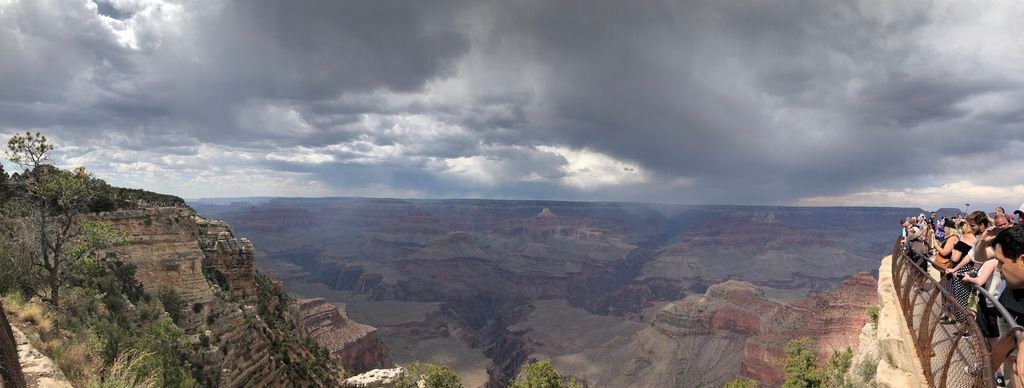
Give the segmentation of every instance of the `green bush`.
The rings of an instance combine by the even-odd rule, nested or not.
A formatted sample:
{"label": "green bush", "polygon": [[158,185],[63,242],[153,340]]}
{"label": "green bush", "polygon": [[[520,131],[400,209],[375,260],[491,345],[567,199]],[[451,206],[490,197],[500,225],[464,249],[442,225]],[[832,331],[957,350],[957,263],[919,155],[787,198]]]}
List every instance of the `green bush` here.
{"label": "green bush", "polygon": [[180,324],[183,318],[183,312],[186,307],[186,304],[177,291],[169,287],[161,287],[157,292],[157,298],[163,305],[165,310],[169,315],[175,324]]}
{"label": "green bush", "polygon": [[759,384],[756,380],[750,379],[735,379],[726,383],[722,388],[758,388]]}
{"label": "green bush", "polygon": [[191,365],[186,359],[188,348],[188,342],[183,331],[171,321],[165,319],[149,324],[140,340],[136,343],[135,348],[141,354],[150,354],[140,368],[141,373],[145,375],[154,374],[159,387],[191,387],[197,385],[191,374]]}
{"label": "green bush", "polygon": [[852,364],[853,352],[851,348],[847,347],[845,351],[834,350],[832,355],[827,361],[824,372],[828,387],[843,388],[848,387],[852,387],[852,383],[847,378],[848,373]]}
{"label": "green bush", "polygon": [[514,388],[574,388],[579,386],[576,380],[570,378],[567,382],[552,366],[550,360],[543,360],[525,365],[517,380],[510,385]]}
{"label": "green bush", "polygon": [[866,312],[872,324],[873,329],[877,330],[879,321],[880,309],[878,305],[872,305],[867,308]]}
{"label": "green bush", "polygon": [[422,378],[426,388],[460,388],[464,387],[456,374],[452,370],[445,366],[425,363],[413,362],[405,367],[405,374],[402,379],[397,382],[395,388],[415,388],[419,386],[418,383]]}
{"label": "green bush", "polygon": [[817,369],[818,359],[816,355],[811,351],[813,343],[808,337],[801,337],[789,341],[785,348],[786,362],[784,368],[784,379],[783,388],[819,387],[824,385],[825,379],[821,372]]}
{"label": "green bush", "polygon": [[866,357],[859,365],[857,373],[864,384],[871,386],[875,379],[877,371],[879,360],[873,357]]}

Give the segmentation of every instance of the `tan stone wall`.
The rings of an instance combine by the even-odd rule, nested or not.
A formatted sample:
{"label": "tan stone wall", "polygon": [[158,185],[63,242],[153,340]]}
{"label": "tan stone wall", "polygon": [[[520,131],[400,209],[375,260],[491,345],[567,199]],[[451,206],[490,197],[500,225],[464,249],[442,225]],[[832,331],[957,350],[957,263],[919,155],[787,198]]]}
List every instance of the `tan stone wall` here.
{"label": "tan stone wall", "polygon": [[882,260],[879,270],[878,292],[879,296],[880,312],[879,323],[877,333],[879,360],[876,376],[878,387],[891,387],[895,388],[928,386],[908,327],[902,312],[892,279],[892,256],[887,256]]}

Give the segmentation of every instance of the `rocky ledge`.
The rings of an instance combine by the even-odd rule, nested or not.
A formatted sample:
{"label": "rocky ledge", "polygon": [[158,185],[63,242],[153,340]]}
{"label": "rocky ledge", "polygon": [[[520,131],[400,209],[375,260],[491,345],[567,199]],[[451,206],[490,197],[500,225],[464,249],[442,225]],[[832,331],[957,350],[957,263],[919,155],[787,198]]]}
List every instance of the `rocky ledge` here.
{"label": "rocky ledge", "polygon": [[[50,359],[35,349],[31,344],[28,339],[20,330],[13,326],[11,327],[18,352],[18,358],[28,387],[49,388],[72,388],[72,386],[57,365]],[[4,385],[0,383],[0,388]]]}
{"label": "rocky ledge", "polygon": [[298,300],[290,309],[299,332],[311,338],[334,355],[346,371],[359,373],[373,369],[387,367],[392,364],[387,346],[380,338],[377,329],[371,326],[358,323],[350,319],[344,311],[320,298]]}

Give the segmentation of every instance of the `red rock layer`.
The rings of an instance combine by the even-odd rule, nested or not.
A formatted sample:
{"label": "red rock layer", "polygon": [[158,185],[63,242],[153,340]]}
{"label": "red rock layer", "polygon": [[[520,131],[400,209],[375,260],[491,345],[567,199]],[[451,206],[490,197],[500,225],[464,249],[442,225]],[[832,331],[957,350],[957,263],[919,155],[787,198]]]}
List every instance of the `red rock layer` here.
{"label": "red rock layer", "polygon": [[847,280],[843,286],[835,290],[810,297],[788,305],[773,302],[764,297],[763,291],[750,283],[729,281],[711,286],[703,296],[691,296],[661,311],[652,324],[662,334],[672,337],[702,336],[721,331],[747,336],[741,368],[744,375],[769,384],[779,384],[783,381],[784,347],[790,339],[807,336],[812,339],[819,359],[824,363],[834,350],[856,347],[860,331],[868,319],[865,311],[869,305],[877,303],[876,280],[866,273],[860,273]]}

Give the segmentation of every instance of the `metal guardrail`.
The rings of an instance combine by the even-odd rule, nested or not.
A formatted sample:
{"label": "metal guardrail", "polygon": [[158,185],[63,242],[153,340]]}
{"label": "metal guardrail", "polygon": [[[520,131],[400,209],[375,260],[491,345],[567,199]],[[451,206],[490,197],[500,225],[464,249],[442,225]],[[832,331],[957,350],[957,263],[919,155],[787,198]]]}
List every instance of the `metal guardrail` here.
{"label": "metal guardrail", "polygon": [[[930,387],[995,387],[994,370],[989,348],[973,318],[950,325],[940,324],[939,318],[952,310],[958,310],[962,317],[970,317],[974,314],[960,306],[952,295],[916,263],[912,262],[903,251],[901,243],[897,242],[892,251],[893,262],[892,269],[894,286],[926,379]],[[968,333],[967,337],[960,336],[964,332]]]}

